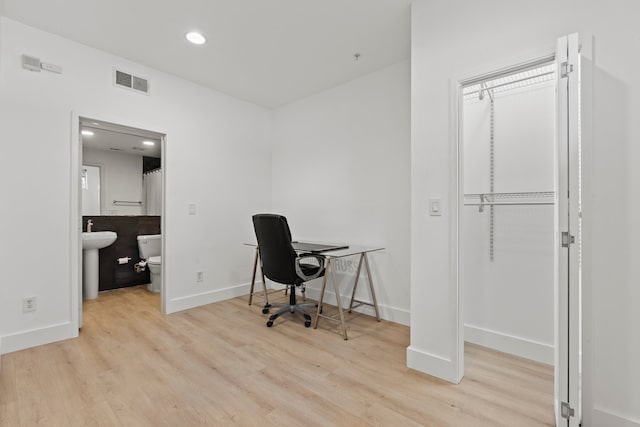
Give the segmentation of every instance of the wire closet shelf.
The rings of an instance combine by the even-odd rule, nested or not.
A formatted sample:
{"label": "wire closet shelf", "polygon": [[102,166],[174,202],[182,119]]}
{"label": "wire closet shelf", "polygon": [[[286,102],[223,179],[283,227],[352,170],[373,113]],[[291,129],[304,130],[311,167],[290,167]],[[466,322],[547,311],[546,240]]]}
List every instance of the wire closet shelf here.
{"label": "wire closet shelf", "polygon": [[547,64],[547,65],[513,74],[483,81],[474,84],[468,85],[463,88],[463,100],[482,99],[484,94],[492,96],[497,93],[504,92],[546,82],[555,80],[555,64]]}
{"label": "wire closet shelf", "polygon": [[474,193],[464,194],[464,206],[479,206],[479,212],[483,212],[484,206],[522,206],[545,205],[554,205],[556,201],[556,195],[554,191],[545,191],[541,192],[515,192],[493,193]]}

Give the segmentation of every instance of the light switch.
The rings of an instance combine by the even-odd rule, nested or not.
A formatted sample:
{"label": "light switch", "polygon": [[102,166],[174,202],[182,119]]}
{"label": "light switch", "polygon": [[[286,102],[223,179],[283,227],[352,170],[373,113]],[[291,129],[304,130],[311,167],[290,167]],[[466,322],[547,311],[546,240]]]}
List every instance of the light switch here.
{"label": "light switch", "polygon": [[194,203],[192,203],[188,205],[188,211],[189,215],[195,215],[196,213],[196,204]]}
{"label": "light switch", "polygon": [[442,214],[442,210],[441,199],[437,198],[431,198],[433,199],[429,199],[429,215],[432,216],[441,216]]}

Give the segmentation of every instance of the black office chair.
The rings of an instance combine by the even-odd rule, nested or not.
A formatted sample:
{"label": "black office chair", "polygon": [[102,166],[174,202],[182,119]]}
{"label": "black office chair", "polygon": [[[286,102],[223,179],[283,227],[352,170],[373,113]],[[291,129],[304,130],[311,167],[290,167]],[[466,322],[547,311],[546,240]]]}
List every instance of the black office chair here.
{"label": "black office chair", "polygon": [[[275,282],[287,285],[289,289],[289,304],[274,303],[265,305],[263,309],[264,314],[269,313],[271,307],[281,307],[278,311],[270,316],[266,326],[271,327],[275,319],[285,312],[302,314],[305,320],[305,327],[309,327],[311,323],[311,316],[305,311],[304,307],[317,305],[311,303],[299,305],[296,301],[296,286],[304,286],[305,282],[323,276],[325,271],[324,260],[323,256],[312,254],[297,254],[292,246],[290,230],[285,216],[270,214],[257,214],[252,217],[257,240],[263,273],[266,277]],[[310,259],[316,259],[317,265],[310,263]]]}

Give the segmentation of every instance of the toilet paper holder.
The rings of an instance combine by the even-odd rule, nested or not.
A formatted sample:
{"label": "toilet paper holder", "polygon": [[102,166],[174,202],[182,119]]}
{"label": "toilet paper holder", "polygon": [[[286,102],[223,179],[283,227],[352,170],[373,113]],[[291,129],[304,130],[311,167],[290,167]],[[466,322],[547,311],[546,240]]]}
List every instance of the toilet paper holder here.
{"label": "toilet paper holder", "polygon": [[129,261],[132,259],[129,257],[122,257],[117,259],[117,263],[121,265],[129,263]]}

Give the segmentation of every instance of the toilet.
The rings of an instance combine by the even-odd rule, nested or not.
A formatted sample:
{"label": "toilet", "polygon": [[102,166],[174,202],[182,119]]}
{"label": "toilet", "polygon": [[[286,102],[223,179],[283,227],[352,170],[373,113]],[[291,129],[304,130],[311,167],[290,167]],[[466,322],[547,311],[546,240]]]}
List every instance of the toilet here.
{"label": "toilet", "polygon": [[155,235],[141,235],[137,236],[140,258],[146,261],[146,264],[150,272],[151,282],[148,286],[148,290],[152,292],[161,292],[161,247],[162,245],[161,234],[157,234]]}

